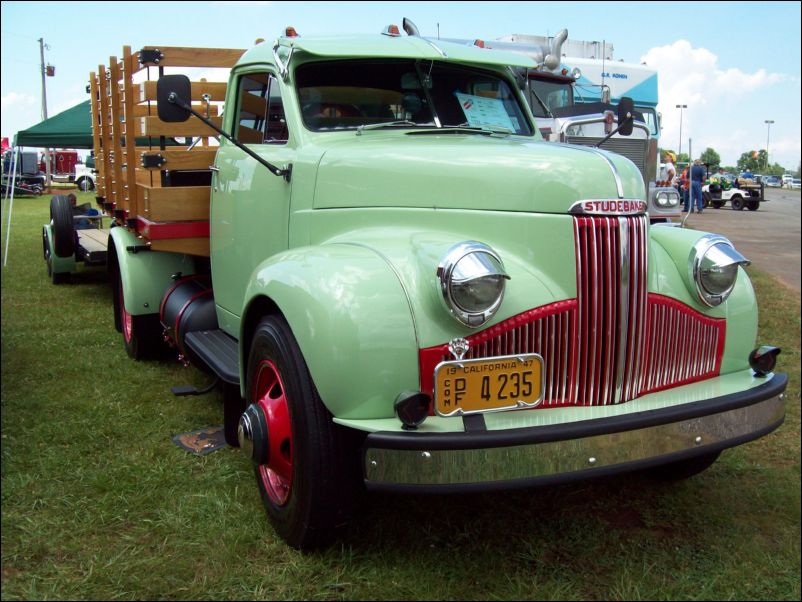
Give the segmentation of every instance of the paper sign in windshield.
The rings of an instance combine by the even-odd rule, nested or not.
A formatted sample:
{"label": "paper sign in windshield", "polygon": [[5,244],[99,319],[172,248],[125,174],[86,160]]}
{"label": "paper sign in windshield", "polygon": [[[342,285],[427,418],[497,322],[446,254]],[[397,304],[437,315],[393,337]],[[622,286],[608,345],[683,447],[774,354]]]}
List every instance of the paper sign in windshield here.
{"label": "paper sign in windshield", "polygon": [[467,121],[470,126],[480,127],[484,126],[493,127],[501,127],[514,131],[515,129],[511,120],[505,108],[503,100],[455,92],[455,95],[459,101]]}

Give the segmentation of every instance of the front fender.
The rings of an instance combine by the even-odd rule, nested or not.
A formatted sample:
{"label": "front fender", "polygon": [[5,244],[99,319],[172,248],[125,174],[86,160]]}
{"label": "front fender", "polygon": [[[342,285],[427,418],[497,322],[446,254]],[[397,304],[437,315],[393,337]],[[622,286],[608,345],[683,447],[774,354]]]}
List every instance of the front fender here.
{"label": "front fender", "polygon": [[689,273],[690,254],[697,241],[709,233],[701,231],[679,228],[657,227],[651,229],[652,249],[652,260],[658,268],[652,270],[650,290],[676,299],[707,316],[726,319],[726,338],[721,373],[725,374],[748,368],[748,355],[755,347],[757,337],[758,317],[756,296],[749,277],[743,268],[739,268],[736,283],[728,299],[718,307],[710,308],[700,301]]}
{"label": "front fender", "polygon": [[142,241],[126,228],[119,227],[111,229],[109,237],[109,254],[115,253],[113,258],[109,256],[109,262],[116,260],[122,282],[126,311],[132,315],[154,314],[158,312],[163,295],[172,282],[172,275],[176,273],[191,274],[195,271],[194,259],[190,256],[181,254],[142,250],[135,253],[128,251],[129,247],[133,248],[142,247]]}
{"label": "front fender", "polygon": [[402,390],[419,390],[418,357],[414,323],[407,294],[392,267],[376,251],[347,243],[293,249],[270,258],[257,267],[246,292],[244,318],[241,322],[240,369],[244,397],[250,335],[249,331],[261,316],[255,314],[265,299],[276,305],[287,320],[298,343],[322,400],[334,417],[350,419],[388,418],[394,416],[393,402]]}

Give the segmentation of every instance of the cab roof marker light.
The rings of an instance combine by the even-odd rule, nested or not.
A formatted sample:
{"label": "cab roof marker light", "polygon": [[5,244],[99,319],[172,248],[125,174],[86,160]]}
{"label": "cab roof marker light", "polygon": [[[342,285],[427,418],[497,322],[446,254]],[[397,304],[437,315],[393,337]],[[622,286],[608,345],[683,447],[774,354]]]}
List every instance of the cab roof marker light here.
{"label": "cab roof marker light", "polygon": [[479,48],[486,48],[486,45],[484,41],[480,39],[476,39],[474,42],[474,46],[478,47]]}
{"label": "cab roof marker light", "polygon": [[400,31],[397,25],[391,24],[386,27],[382,33],[384,35],[391,37],[400,37]]}
{"label": "cab roof marker light", "polygon": [[295,28],[291,26],[287,26],[285,29],[284,35],[285,37],[294,38],[300,37]]}

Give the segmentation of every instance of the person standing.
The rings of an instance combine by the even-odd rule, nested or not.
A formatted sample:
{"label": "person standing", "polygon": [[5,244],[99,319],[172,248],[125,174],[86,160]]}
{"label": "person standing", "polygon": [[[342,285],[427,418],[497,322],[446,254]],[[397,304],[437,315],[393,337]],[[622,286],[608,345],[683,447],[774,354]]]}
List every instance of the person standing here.
{"label": "person standing", "polygon": [[676,174],[676,170],[673,161],[674,161],[672,153],[666,152],[664,156],[664,165],[663,170],[661,174],[661,179],[670,183],[673,183],[674,178]]}
{"label": "person standing", "polygon": [[700,160],[694,160],[693,165],[690,171],[691,189],[691,201],[689,204],[692,212],[694,201],[695,201],[698,213],[703,212],[704,202],[702,191],[702,186],[706,176],[706,170],[701,164]]}

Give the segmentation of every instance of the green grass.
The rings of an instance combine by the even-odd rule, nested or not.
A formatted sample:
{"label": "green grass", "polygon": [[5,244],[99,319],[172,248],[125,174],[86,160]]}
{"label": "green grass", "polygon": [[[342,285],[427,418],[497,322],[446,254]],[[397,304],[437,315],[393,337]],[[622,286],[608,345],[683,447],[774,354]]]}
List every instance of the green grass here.
{"label": "green grass", "polygon": [[713,467],[697,477],[675,484],[658,484],[638,475],[558,487],[472,496],[368,496],[347,536],[330,550],[302,555],[277,539],[264,515],[249,461],[233,448],[196,458],[172,444],[172,435],[222,422],[221,397],[175,398],[168,389],[175,384],[205,384],[207,376],[176,364],[129,361],[113,325],[110,295],[102,272],[81,268],[72,285],[50,285],[41,252],[41,227],[48,214],[48,198],[15,200],[9,263],[2,271],[2,599],[578,599],[800,599],[800,297],[764,273],[751,270],[760,300],[760,342],[782,346],[779,369],[790,373],[786,424],[767,437],[725,452]]}

